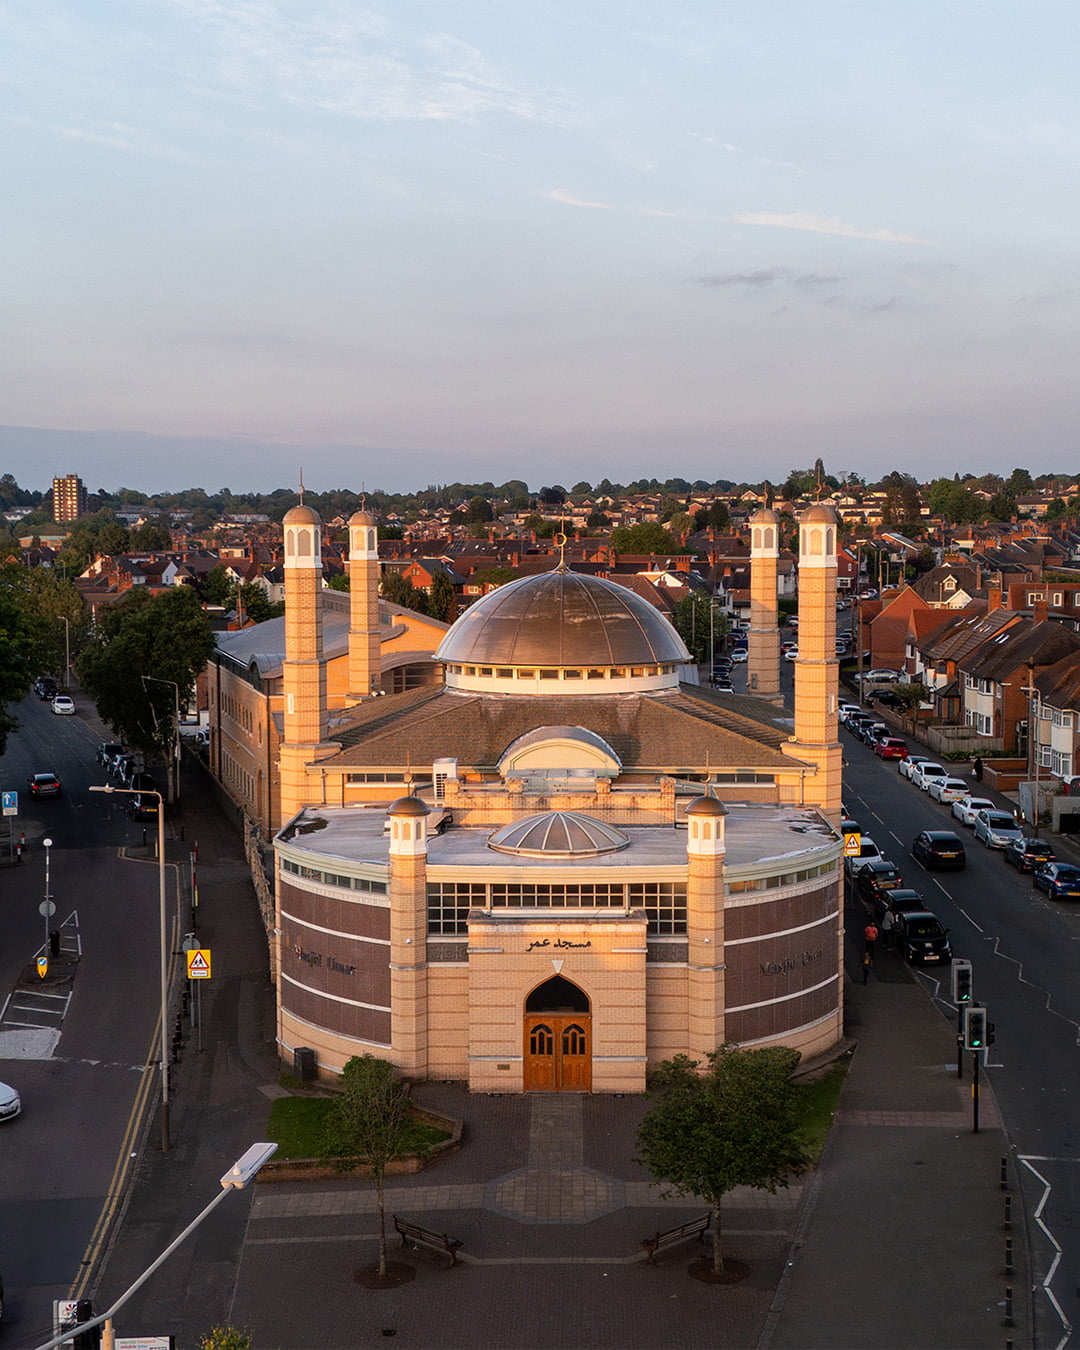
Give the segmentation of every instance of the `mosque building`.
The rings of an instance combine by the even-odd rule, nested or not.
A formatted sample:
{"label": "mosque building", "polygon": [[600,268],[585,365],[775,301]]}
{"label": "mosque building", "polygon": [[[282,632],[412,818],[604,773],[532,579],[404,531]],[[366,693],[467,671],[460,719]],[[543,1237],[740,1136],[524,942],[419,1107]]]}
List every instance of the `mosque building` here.
{"label": "mosque building", "polygon": [[830,507],[812,506],[800,517],[799,638],[793,721],[779,706],[776,580],[779,522],[768,509],[753,517],[749,696],[715,695],[686,680],[690,656],[665,616],[626,587],[564,567],[506,584],[476,602],[449,628],[435,653],[444,683],[378,698],[377,535],[374,518],[361,510],[350,521],[349,709],[328,718],[322,643],[320,519],[303,504],[285,516],[286,613],[273,953],[280,1055],[310,1047],[322,1075],[333,1076],[352,1055],[370,1053],[391,1061],[409,1078],[463,1080],[473,1091],[641,1092],[648,1068],[680,1052],[699,1059],[722,1043],[791,1045],[810,1057],[826,1051],[842,1034],[842,898],[835,612],[837,520]]}

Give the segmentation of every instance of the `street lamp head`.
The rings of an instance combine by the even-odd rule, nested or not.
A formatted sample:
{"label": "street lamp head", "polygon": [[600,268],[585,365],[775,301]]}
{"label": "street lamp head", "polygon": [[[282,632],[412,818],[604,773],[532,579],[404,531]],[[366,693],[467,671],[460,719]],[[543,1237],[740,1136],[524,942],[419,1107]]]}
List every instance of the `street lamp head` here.
{"label": "street lamp head", "polygon": [[220,1179],[220,1183],[223,1189],[241,1189],[247,1186],[259,1170],[278,1148],[277,1142],[257,1142],[246,1151]]}

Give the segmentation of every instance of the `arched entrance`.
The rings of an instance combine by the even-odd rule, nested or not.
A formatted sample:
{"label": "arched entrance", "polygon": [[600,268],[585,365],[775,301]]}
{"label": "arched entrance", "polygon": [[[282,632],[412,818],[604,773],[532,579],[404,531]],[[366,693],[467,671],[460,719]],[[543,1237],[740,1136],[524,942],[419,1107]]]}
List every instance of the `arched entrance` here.
{"label": "arched entrance", "polygon": [[524,1022],[524,1091],[589,1091],[591,1087],[591,1026],[590,1001],[582,989],[561,976],[556,976],[535,987],[526,1000]]}

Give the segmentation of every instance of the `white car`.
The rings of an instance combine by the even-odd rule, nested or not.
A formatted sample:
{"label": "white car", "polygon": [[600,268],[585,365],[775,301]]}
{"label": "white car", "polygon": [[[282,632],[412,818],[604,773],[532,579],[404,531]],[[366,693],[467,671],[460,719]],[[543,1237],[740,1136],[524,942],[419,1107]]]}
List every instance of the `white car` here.
{"label": "white car", "polygon": [[863,711],[860,705],[847,702],[841,702],[838,706],[838,720],[843,724],[851,714]]}
{"label": "white car", "polygon": [[741,663],[748,661],[748,652],[746,647],[740,647],[734,649],[731,653],[731,659],[733,663]]}
{"label": "white car", "polygon": [[12,1119],[20,1114],[21,1108],[21,1100],[18,1091],[14,1088],[6,1084],[0,1083],[0,1120]]}
{"label": "white car", "polygon": [[52,701],[52,713],[59,715],[74,715],[75,711],[75,705],[73,700],[69,696],[60,694],[54,697]]}
{"label": "white car", "polygon": [[869,862],[885,861],[884,857],[871,837],[866,833],[860,835],[860,853],[858,857],[851,857],[845,858],[844,863],[848,876],[854,881],[858,874]]}
{"label": "white car", "polygon": [[913,781],[912,776],[916,768],[921,764],[931,762],[931,757],[918,754],[910,755],[907,758],[898,762],[898,770],[899,774]]}
{"label": "white car", "polygon": [[910,774],[910,781],[922,790],[926,791],[930,779],[937,778],[945,778],[950,776],[947,770],[941,764],[928,760],[914,766]]}
{"label": "white car", "polygon": [[789,649],[784,652],[784,659],[788,661],[793,662],[797,660],[799,655],[797,646],[787,648]]}
{"label": "white car", "polygon": [[996,810],[996,804],[991,799],[975,796],[968,794],[952,803],[952,815],[958,819],[961,823],[969,827],[974,825],[976,814],[982,810]]}
{"label": "white car", "polygon": [[928,783],[927,788],[928,795],[935,800],[944,804],[949,804],[961,799],[968,794],[968,784],[963,780],[951,777],[931,779]]}

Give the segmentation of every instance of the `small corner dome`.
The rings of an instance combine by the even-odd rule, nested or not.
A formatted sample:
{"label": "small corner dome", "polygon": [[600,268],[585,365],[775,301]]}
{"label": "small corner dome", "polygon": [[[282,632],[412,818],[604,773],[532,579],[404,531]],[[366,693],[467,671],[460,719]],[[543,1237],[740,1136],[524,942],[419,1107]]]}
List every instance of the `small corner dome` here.
{"label": "small corner dome", "polygon": [[819,524],[838,525],[838,519],[833,508],[822,503],[818,503],[806,509],[799,517],[799,524],[821,523]]}
{"label": "small corner dome", "polygon": [[414,796],[404,796],[391,803],[387,809],[388,816],[411,817],[423,817],[431,814],[428,806],[420,799]]}
{"label": "small corner dome", "polygon": [[722,803],[714,797],[703,796],[695,799],[687,805],[685,815],[690,816],[706,816],[717,817],[726,816],[727,812]]}
{"label": "small corner dome", "polygon": [[283,526],[321,526],[321,518],[312,508],[302,504],[298,504],[290,509],[283,518]]}
{"label": "small corner dome", "polygon": [[770,508],[762,508],[751,516],[749,523],[751,525],[774,525],[779,524],[779,517],[777,513]]}
{"label": "small corner dome", "polygon": [[359,509],[350,516],[348,524],[351,526],[364,526],[369,527],[377,525],[375,518],[369,511]]}

